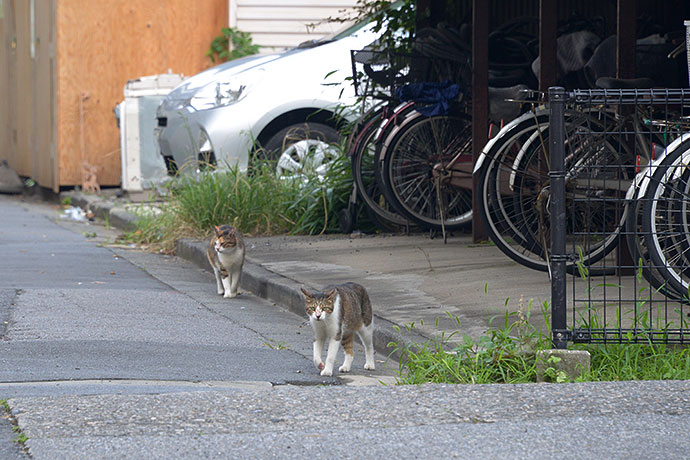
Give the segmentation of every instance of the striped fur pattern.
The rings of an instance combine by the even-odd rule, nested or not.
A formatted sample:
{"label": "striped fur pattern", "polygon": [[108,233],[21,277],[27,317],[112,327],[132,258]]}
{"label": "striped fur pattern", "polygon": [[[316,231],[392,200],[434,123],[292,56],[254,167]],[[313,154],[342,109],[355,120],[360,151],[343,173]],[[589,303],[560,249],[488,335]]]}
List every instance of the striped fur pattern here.
{"label": "striped fur pattern", "polygon": [[[373,315],[372,308],[368,294],[365,288],[358,284],[349,282],[344,284],[328,287],[322,292],[312,292],[303,288],[301,290],[305,297],[305,308],[315,335],[313,350],[313,360],[315,365],[321,372],[321,376],[332,376],[337,352],[342,344],[345,352],[344,364],[339,368],[339,372],[349,372],[354,358],[353,349],[354,338],[355,334],[359,337],[365,349],[365,362],[364,369],[375,370],[373,339]],[[326,362],[322,362],[322,353],[325,343],[328,342]]]}
{"label": "striped fur pattern", "polygon": [[241,233],[232,226],[227,225],[213,227],[215,235],[211,239],[207,251],[207,256],[215,275],[217,283],[217,293],[227,298],[231,298],[236,297],[239,293],[239,287],[241,279],[243,265],[245,258],[245,246]]}

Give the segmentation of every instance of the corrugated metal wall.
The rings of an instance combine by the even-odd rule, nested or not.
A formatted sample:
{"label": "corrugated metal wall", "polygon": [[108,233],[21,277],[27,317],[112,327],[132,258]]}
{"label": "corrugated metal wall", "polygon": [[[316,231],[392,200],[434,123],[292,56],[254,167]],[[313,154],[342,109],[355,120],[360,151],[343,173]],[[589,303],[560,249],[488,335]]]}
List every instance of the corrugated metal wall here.
{"label": "corrugated metal wall", "polygon": [[262,46],[262,53],[278,51],[293,47],[305,41],[324,36],[339,29],[343,25],[325,21],[326,18],[342,16],[342,11],[350,9],[357,4],[356,0],[230,0],[230,25],[242,31],[251,33],[254,43]]}

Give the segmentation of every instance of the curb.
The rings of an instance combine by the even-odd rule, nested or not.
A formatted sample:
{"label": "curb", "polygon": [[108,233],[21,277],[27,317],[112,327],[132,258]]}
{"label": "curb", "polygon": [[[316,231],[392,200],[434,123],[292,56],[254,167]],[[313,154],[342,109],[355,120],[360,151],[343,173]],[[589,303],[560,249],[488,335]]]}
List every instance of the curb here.
{"label": "curb", "polygon": [[72,205],[81,207],[86,210],[91,210],[95,217],[108,221],[113,226],[125,231],[131,231],[136,230],[136,225],[137,217],[130,213],[123,207],[117,206],[112,202],[103,200],[98,197],[88,197],[78,192],[63,192],[59,196],[69,196],[72,201]]}
{"label": "curb", "polygon": [[[304,307],[304,298],[298,289],[306,285],[280,274],[270,271],[247,256],[243,269],[241,283],[241,288],[269,301],[279,305],[300,316],[305,316]],[[395,323],[374,314],[374,347],[377,352],[383,355],[399,361],[401,357],[401,350],[394,350],[389,347],[390,342],[396,342],[401,349],[413,344],[423,342],[429,339],[418,334],[406,331],[397,332]],[[193,263],[204,270],[211,272],[206,253],[207,242],[198,240],[182,239],[176,243],[176,255]],[[322,286],[306,286],[312,289]]]}
{"label": "curb", "polygon": [[[304,298],[299,290],[305,284],[271,271],[254,261],[250,257],[246,257],[242,272],[241,289],[279,305],[300,316],[305,316],[304,307]],[[374,315],[374,349],[380,354],[398,361],[402,358],[401,350],[429,340],[429,338],[413,331],[409,331],[378,315]],[[84,196],[81,192],[62,192],[61,197],[70,196],[73,205],[93,212],[96,217],[109,221],[110,225],[126,231],[133,231],[136,227],[137,217],[121,207],[99,197]],[[207,242],[193,239],[181,239],[176,242],[176,255],[209,272],[212,271],[206,255]],[[320,288],[323,286],[306,286],[311,289]],[[397,343],[396,349],[388,346],[392,343]]]}

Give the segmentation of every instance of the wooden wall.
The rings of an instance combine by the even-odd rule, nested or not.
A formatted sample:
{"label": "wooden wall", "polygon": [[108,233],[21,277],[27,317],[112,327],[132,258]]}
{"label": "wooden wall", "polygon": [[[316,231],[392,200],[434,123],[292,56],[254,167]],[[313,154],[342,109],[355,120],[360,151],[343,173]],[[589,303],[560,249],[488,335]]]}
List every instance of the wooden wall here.
{"label": "wooden wall", "polygon": [[57,158],[57,135],[56,114],[57,94],[55,80],[56,73],[55,42],[55,7],[57,0],[44,1],[34,0],[34,23],[33,52],[30,48],[31,72],[31,86],[32,90],[30,110],[31,114],[30,127],[30,176],[40,183],[52,188],[58,183]]}
{"label": "wooden wall", "polygon": [[30,148],[29,144],[31,123],[30,103],[32,95],[31,80],[31,62],[29,52],[29,1],[5,0],[3,6],[3,62],[8,64],[2,66],[2,76],[0,82],[0,94],[2,94],[2,135],[0,139],[3,143],[0,152],[0,158],[7,160],[11,166],[21,174],[30,175]]}
{"label": "wooden wall", "polygon": [[226,26],[228,17],[227,0],[59,0],[57,7],[58,76],[57,74],[59,184],[63,186],[80,184],[82,158],[88,163],[101,166],[98,182],[102,185],[119,185],[121,176],[119,144],[119,133],[113,111],[115,105],[123,99],[123,88],[129,79],[171,71],[190,76],[212,65],[204,54],[214,36],[218,35],[222,26]]}
{"label": "wooden wall", "polygon": [[0,105],[0,160],[8,160],[10,155],[10,136],[9,113],[9,88],[11,41],[10,37],[14,35],[10,17],[14,15],[11,9],[10,0],[0,0]]}
{"label": "wooden wall", "polygon": [[33,178],[41,184],[52,188],[56,183],[55,141],[56,133],[54,120],[55,110],[54,72],[55,68],[54,53],[54,10],[55,0],[3,0],[0,22],[2,28],[3,48],[0,54],[0,62],[5,63],[0,74],[0,94],[2,98],[2,110],[0,114],[0,158],[5,160],[21,175]]}

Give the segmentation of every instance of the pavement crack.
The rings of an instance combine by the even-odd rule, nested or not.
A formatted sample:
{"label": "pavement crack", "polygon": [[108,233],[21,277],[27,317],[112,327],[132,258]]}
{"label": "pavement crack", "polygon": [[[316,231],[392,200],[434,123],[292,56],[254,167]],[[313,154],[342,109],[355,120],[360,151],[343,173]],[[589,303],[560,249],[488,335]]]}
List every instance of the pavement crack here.
{"label": "pavement crack", "polygon": [[456,412],[450,410],[446,408],[445,412],[457,418],[459,421],[464,423],[481,424],[495,423],[495,421],[487,417],[475,414],[471,415],[463,415]]}
{"label": "pavement crack", "polygon": [[4,306],[0,300],[0,341],[9,341],[8,333],[11,327],[14,323],[13,314],[16,309],[19,297],[25,292],[21,289],[15,289],[10,298]]}

